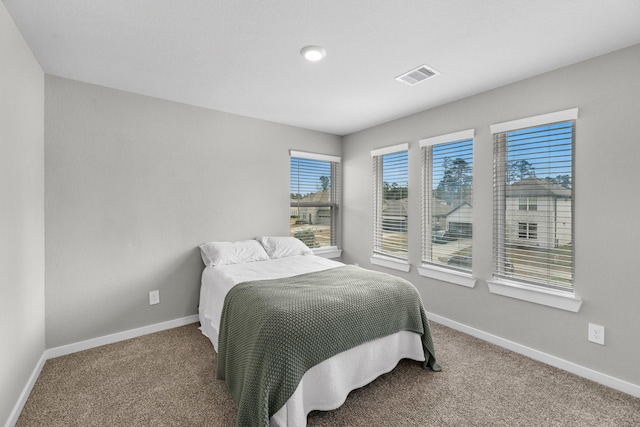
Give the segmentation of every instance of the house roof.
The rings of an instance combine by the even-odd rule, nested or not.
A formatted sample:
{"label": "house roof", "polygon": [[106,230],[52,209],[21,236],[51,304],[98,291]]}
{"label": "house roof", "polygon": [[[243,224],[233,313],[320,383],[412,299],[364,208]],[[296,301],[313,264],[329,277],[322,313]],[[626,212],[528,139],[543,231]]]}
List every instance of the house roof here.
{"label": "house roof", "polygon": [[558,185],[546,180],[541,179],[534,177],[528,177],[507,186],[506,193],[507,197],[546,197],[567,198],[571,198],[572,194],[572,190]]}
{"label": "house roof", "polygon": [[311,193],[299,199],[291,198],[291,203],[298,203],[302,204],[311,203],[330,203],[331,199],[331,190],[318,191],[320,192]]}
{"label": "house roof", "polygon": [[445,217],[454,211],[465,205],[472,206],[468,202],[464,202],[453,205],[448,205],[445,201],[435,197],[433,197],[432,202],[432,210],[433,216],[440,217]]}
{"label": "house roof", "polygon": [[331,194],[330,190],[325,190],[318,192],[309,194],[300,199],[303,202],[325,202],[327,203],[331,201]]}
{"label": "house roof", "polygon": [[465,206],[467,206],[471,207],[471,205],[469,203],[465,202],[459,205],[458,205],[452,209],[447,213],[447,216],[451,214]]}
{"label": "house roof", "polygon": [[408,198],[403,199],[388,199],[383,201],[382,211],[384,215],[390,216],[407,217]]}

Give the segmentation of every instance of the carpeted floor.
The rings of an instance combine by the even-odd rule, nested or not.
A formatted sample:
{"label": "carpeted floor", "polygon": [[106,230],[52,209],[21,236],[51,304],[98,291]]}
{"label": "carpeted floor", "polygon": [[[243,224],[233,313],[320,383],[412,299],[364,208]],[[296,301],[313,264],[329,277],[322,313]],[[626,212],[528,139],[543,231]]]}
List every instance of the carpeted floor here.
{"label": "carpeted floor", "polygon": [[[403,361],[390,373],[351,393],[343,406],[335,411],[310,413],[308,426],[634,426],[640,425],[640,400],[519,355],[437,324],[431,323],[437,355],[443,369],[439,373],[423,370],[417,362]],[[182,327],[61,357],[47,361],[18,421],[16,426],[234,426],[235,405],[223,382],[215,378],[215,353],[210,343],[199,331],[196,323]]]}

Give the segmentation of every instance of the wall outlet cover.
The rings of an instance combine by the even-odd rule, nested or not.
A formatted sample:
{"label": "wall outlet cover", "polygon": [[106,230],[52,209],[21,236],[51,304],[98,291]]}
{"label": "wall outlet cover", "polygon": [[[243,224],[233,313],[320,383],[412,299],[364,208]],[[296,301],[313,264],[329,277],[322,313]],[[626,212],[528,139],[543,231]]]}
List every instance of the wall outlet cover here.
{"label": "wall outlet cover", "polygon": [[159,304],[160,300],[159,299],[159,290],[154,290],[149,292],[149,305],[152,305]]}
{"label": "wall outlet cover", "polygon": [[605,345],[605,330],[604,326],[589,323],[588,328],[588,340],[601,345]]}

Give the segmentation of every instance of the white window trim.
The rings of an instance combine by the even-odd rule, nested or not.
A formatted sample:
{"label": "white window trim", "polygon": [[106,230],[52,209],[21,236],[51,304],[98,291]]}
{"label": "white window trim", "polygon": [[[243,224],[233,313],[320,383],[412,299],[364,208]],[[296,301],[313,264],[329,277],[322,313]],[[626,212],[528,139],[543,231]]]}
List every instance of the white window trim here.
{"label": "white window trim", "polygon": [[371,264],[377,265],[405,272],[410,272],[411,264],[407,261],[383,255],[379,254],[373,254],[370,258]]}
{"label": "white window trim", "polygon": [[471,139],[474,139],[475,131],[474,129],[470,129],[461,131],[443,135],[420,139],[419,143],[421,148],[426,146],[430,146],[442,143],[449,143]]}
{"label": "white window trim", "polygon": [[526,301],[559,309],[576,313],[579,311],[583,301],[579,298],[575,296],[574,292],[559,290],[526,284],[521,282],[511,281],[503,279],[494,278],[487,281],[490,293],[503,296]]}
{"label": "white window trim", "polygon": [[[408,260],[400,259],[377,253],[374,252],[370,258],[371,264],[382,266],[400,271],[409,272],[411,266]],[[372,158],[400,152],[409,151],[409,143],[402,143],[394,145],[371,150],[371,156]]]}
{"label": "white window trim", "polygon": [[468,273],[443,267],[427,264],[422,264],[418,269],[420,275],[426,277],[462,286],[470,288],[474,288],[477,282],[477,278]]}
{"label": "white window trim", "polygon": [[404,151],[408,151],[409,147],[409,143],[404,143],[382,148],[371,150],[371,157],[381,156],[385,155]]}
{"label": "white window trim", "polygon": [[[505,278],[494,278],[487,281],[490,293],[534,303],[559,309],[576,313],[579,311],[583,300],[575,295],[575,282],[572,290],[566,291],[528,284],[523,282],[507,280]],[[579,111],[578,107],[554,112],[495,124],[490,126],[491,133],[494,134],[530,127],[545,125],[551,123],[573,120],[577,120]]]}
{"label": "white window trim", "polygon": [[577,120],[579,108],[573,108],[565,110],[549,113],[531,117],[509,121],[491,125],[490,128],[492,134],[500,133],[530,127],[571,120]]}
{"label": "white window trim", "polygon": [[290,157],[294,157],[307,159],[314,160],[325,161],[339,163],[341,162],[341,158],[338,156],[306,152],[298,151],[294,150],[290,150]]}
{"label": "white window trim", "polygon": [[[443,266],[438,266],[426,263],[422,263],[418,270],[421,276],[427,277],[470,288],[474,288],[478,280],[472,274]],[[475,134],[475,129],[468,129],[460,131],[421,139],[419,145],[421,149],[427,147],[442,143],[450,143],[467,140],[474,140]],[[432,239],[431,230],[424,230],[424,219],[422,232],[429,243]],[[424,169],[424,164],[420,166]],[[425,215],[424,211],[421,215]],[[424,247],[421,251],[424,252]]]}
{"label": "white window trim", "polygon": [[312,249],[313,254],[319,256],[326,258],[340,258],[342,254],[342,250],[340,249],[336,246],[324,246],[326,247],[316,248]]}
{"label": "white window trim", "polygon": [[[289,159],[294,157],[328,162],[341,163],[341,157],[339,156],[293,150],[289,150]],[[312,249],[312,252],[316,255],[327,258],[337,258],[341,257],[342,251],[339,247],[334,245],[335,246],[330,246]],[[338,216],[336,223],[337,228],[335,232],[337,243],[340,243],[341,237],[341,216]],[[341,195],[342,189],[336,189],[339,196],[341,203]],[[338,208],[340,204],[336,202],[334,208]]]}

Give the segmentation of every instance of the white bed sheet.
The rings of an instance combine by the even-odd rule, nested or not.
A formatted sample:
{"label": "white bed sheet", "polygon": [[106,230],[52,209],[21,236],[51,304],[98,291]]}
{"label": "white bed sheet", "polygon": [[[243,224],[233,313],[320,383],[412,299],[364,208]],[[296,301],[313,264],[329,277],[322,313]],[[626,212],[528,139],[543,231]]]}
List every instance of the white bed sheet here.
{"label": "white bed sheet", "polygon": [[[328,410],[337,408],[343,404],[350,391],[365,385],[384,373],[391,371],[401,359],[408,358],[420,361],[425,361],[420,335],[411,332],[404,331],[366,343],[334,356],[315,366],[306,372],[293,395],[279,411],[271,417],[270,424],[275,427],[305,427],[308,413],[314,410]],[[199,309],[199,317],[203,334],[209,338],[217,352],[218,350],[218,334],[221,314],[226,294],[235,284],[251,280],[275,279],[338,267],[345,264],[328,259],[311,255],[305,255],[248,263],[205,268],[202,274]]]}

